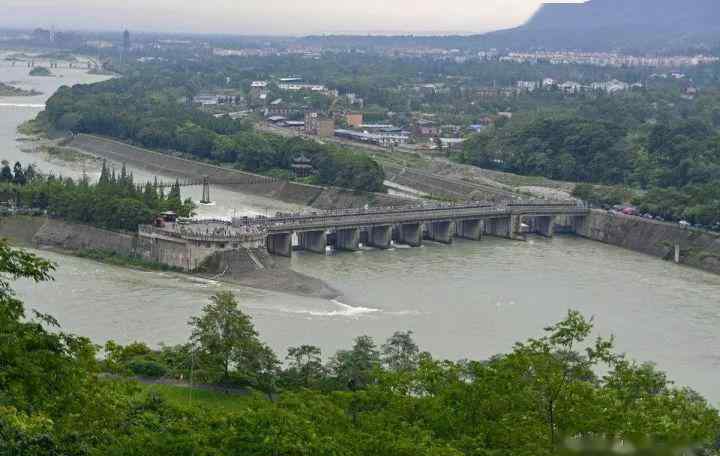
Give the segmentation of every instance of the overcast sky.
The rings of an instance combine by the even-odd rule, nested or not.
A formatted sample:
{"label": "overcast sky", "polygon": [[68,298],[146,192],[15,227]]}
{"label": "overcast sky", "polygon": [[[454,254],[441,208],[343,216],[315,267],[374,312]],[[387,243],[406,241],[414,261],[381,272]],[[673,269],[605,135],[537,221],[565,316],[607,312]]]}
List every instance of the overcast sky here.
{"label": "overcast sky", "polygon": [[[23,27],[54,26],[58,29],[122,29],[171,32],[222,32],[238,34],[255,34],[292,35],[339,32],[376,33],[423,32],[430,33],[453,32],[481,32],[518,25],[526,21],[541,4],[541,0],[265,0],[0,0],[0,26]],[[556,0],[556,2],[578,2],[581,0]]]}

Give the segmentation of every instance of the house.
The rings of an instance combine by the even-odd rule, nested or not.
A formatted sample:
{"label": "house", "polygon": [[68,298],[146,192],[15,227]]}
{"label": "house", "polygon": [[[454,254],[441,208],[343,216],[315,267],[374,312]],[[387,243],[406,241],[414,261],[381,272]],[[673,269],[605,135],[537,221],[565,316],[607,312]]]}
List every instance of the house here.
{"label": "house", "polygon": [[591,84],[591,87],[593,90],[604,91],[609,94],[625,91],[629,90],[630,85],[624,82],[615,79],[605,82],[596,82]]}
{"label": "house", "polygon": [[304,128],[307,134],[323,137],[332,137],[335,132],[335,121],[332,119],[322,117],[319,113],[313,112],[309,112],[305,114]]}
{"label": "house", "polygon": [[534,81],[517,81],[516,83],[516,87],[522,91],[532,92],[537,89],[539,85],[538,82]]}
{"label": "house", "polygon": [[558,85],[558,88],[563,92],[567,94],[575,94],[580,92],[585,88],[582,84],[572,81],[568,81]]}
{"label": "house", "polygon": [[423,137],[433,137],[439,135],[439,128],[436,127],[434,122],[429,120],[422,119],[418,119],[415,123],[415,135]]}
{"label": "house", "polygon": [[445,150],[458,150],[462,149],[463,143],[467,140],[464,138],[439,138],[441,148]]}
{"label": "house", "polygon": [[361,109],[364,105],[364,99],[360,97],[359,97],[354,93],[350,93],[346,95],[346,96],[348,103],[352,106],[357,105],[361,107]]}
{"label": "house", "polygon": [[345,114],[345,121],[347,125],[353,128],[356,128],[361,127],[359,126],[363,124],[363,113],[351,113],[349,112]]}
{"label": "house", "polygon": [[269,117],[270,116],[277,116],[288,117],[290,113],[290,109],[287,105],[283,103],[281,98],[270,103],[265,111],[265,115]]}
{"label": "house", "polygon": [[407,144],[409,140],[409,135],[404,132],[395,133],[383,132],[374,133],[353,131],[353,130],[338,129],[334,132],[336,137],[361,142],[374,144],[386,147],[390,147]]}
{"label": "house", "polygon": [[304,128],[305,126],[305,122],[303,121],[299,121],[285,120],[281,125],[285,127],[292,128]]}

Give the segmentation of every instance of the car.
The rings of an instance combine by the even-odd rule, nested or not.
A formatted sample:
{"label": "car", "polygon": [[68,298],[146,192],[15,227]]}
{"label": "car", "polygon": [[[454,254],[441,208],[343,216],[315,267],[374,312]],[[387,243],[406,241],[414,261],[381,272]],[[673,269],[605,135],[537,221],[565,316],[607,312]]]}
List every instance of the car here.
{"label": "car", "polygon": [[688,222],[684,220],[682,220],[678,222],[678,224],[686,228],[693,226]]}

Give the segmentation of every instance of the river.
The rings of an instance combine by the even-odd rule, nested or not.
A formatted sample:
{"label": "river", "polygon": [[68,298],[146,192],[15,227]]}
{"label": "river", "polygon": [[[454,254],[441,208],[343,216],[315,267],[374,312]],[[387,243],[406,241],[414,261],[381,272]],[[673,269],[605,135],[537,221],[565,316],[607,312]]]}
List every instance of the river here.
{"label": "river", "polygon": [[[597,335],[615,335],[618,349],[639,361],[653,360],[679,384],[690,386],[720,406],[720,276],[682,267],[644,255],[569,236],[559,236],[554,239],[531,238],[528,243],[489,238],[481,242],[459,241],[450,246],[431,243],[417,249],[399,248],[323,256],[300,252],[291,259],[292,269],[321,278],[342,293],[331,301],[232,286],[179,274],[134,271],[47,252],[38,252],[59,264],[53,282],[38,285],[23,281],[16,284],[20,296],[33,308],[56,316],[65,330],[87,336],[99,344],[111,338],[125,344],[138,339],[154,345],[182,343],[189,334],[187,320],[198,313],[212,293],[229,287],[237,294],[244,308],[252,315],[262,336],[282,357],[289,345],[312,344],[320,346],[325,355],[350,346],[353,337],[368,333],[380,342],[397,330],[413,330],[420,346],[438,357],[482,359],[512,349],[513,342],[542,334],[542,328],[561,319],[570,308],[595,317]],[[36,162],[42,170],[76,176],[84,170],[96,174],[97,163],[57,161],[32,151],[32,144],[17,141],[15,128],[43,108],[17,105],[42,105],[46,97],[61,84],[101,80],[80,71],[58,70],[63,78],[30,78],[26,68],[11,67],[0,61],[0,81],[43,91],[44,96],[25,98],[0,98],[0,151],[8,161]],[[202,215],[225,216],[288,209],[288,205],[261,198],[214,189],[215,205],[199,208]],[[147,172],[132,169],[137,179],[151,178]]]}

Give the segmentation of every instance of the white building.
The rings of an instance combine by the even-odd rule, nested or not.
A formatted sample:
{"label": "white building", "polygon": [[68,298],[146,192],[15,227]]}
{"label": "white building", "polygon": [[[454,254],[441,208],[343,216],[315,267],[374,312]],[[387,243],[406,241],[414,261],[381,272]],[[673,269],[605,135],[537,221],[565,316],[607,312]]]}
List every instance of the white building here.
{"label": "white building", "polygon": [[591,87],[593,90],[604,91],[610,94],[629,90],[630,84],[614,79],[613,80],[604,82],[596,82],[591,84]]}
{"label": "white building", "polygon": [[538,87],[539,86],[538,82],[534,81],[516,81],[516,86],[518,89],[526,91],[531,92],[535,91]]}
{"label": "white building", "polygon": [[568,81],[558,85],[558,88],[562,91],[569,94],[573,94],[581,92],[585,87],[581,84],[573,81]]}

